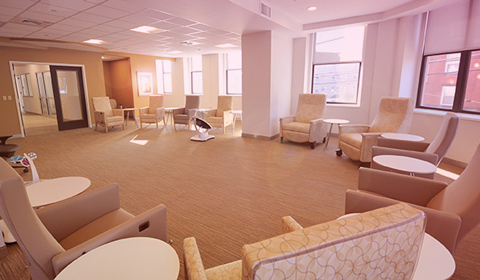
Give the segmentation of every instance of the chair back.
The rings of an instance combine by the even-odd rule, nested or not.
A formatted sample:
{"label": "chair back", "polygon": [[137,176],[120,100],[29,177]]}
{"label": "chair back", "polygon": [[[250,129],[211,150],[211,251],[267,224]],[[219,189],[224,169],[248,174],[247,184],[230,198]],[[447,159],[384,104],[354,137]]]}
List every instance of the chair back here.
{"label": "chair back", "polygon": [[256,243],[247,245],[242,248],[242,269],[243,280],[283,278],[282,279],[356,279],[360,276],[354,273],[361,271],[362,279],[377,279],[379,274],[386,279],[411,279],[417,264],[424,236],[426,222],[424,213],[404,203],[400,203],[391,206],[340,219],[298,230]]}
{"label": "chair back", "polygon": [[457,179],[428,202],[427,207],[447,212],[453,213],[461,217],[462,223],[457,239],[457,244],[475,227],[480,224],[480,189],[479,185],[480,177],[480,145],[479,145],[470,162],[462,173]]}
{"label": "chair back", "polygon": [[191,96],[186,96],[186,102],[184,110],[184,113],[187,114],[190,109],[195,109],[199,108],[200,100],[200,96],[196,96],[190,95]]}
{"label": "chair back", "polygon": [[164,107],[163,103],[163,96],[159,96],[161,95],[157,96],[150,96],[149,99],[149,114],[155,114],[157,108],[161,108]]}
{"label": "chair back", "polygon": [[388,132],[407,133],[410,129],[411,124],[413,116],[413,107],[411,103],[411,99],[407,98],[395,97],[383,97],[380,102],[379,112],[377,114],[371,125],[370,124],[369,132]]}
{"label": "chair back", "polygon": [[223,117],[223,113],[226,111],[232,110],[233,108],[233,97],[231,96],[218,96],[218,102],[217,106],[216,117]]}
{"label": "chair back", "polygon": [[9,166],[5,161],[0,161],[0,214],[26,256],[32,278],[35,280],[40,279],[53,279],[55,275],[52,263],[52,257],[60,253],[65,251],[44,226],[34,211],[27,195],[23,180],[14,169]]}
{"label": "chair back", "polygon": [[295,116],[295,122],[302,122],[307,123],[313,120],[321,118],[323,114],[325,108],[326,102],[326,94],[311,94],[307,93],[305,94],[299,94],[299,99],[297,109]]}
{"label": "chair back", "polygon": [[445,116],[438,132],[434,139],[427,148],[425,152],[439,155],[438,156],[437,165],[439,164],[449,150],[454,139],[456,134],[459,122],[459,117],[453,113],[448,112]]}
{"label": "chair back", "polygon": [[117,101],[115,99],[111,99],[110,97],[109,101],[112,109],[117,109],[118,107]]}
{"label": "chair back", "polygon": [[105,116],[109,117],[114,115],[113,114],[112,108],[111,106],[109,97],[93,97],[92,100],[94,111],[101,111],[105,112]]}

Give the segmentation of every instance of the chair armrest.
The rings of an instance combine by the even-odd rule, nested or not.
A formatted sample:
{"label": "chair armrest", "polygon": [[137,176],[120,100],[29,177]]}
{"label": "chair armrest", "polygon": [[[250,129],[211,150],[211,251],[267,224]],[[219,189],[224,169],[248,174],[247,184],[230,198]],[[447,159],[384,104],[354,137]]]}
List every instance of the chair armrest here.
{"label": "chair armrest", "polygon": [[56,240],[61,240],[80,228],[96,219],[108,213],[120,208],[119,186],[114,184],[91,192],[84,193],[74,197],[36,210],[37,215],[45,226]]}
{"label": "chair armrest", "polygon": [[[116,116],[123,116],[124,114],[124,113],[123,109],[112,109],[113,115]],[[133,116],[135,113],[136,112],[133,112]]]}
{"label": "chair armrest", "polygon": [[148,114],[149,110],[149,107],[141,107],[143,108],[139,108],[139,114],[141,115]]}
{"label": "chair armrest", "polygon": [[394,199],[423,206],[426,206],[430,200],[442,190],[447,187],[447,183],[423,178],[416,177],[390,172],[366,168],[359,168],[358,190],[370,192]]}
{"label": "chair armrest", "polygon": [[173,116],[177,114],[181,114],[183,113],[185,108],[177,108],[172,110],[172,114]]}
{"label": "chair armrest", "polygon": [[[159,205],[144,212],[139,215],[100,234],[91,239],[72,248],[66,251],[56,255],[52,258],[52,264],[57,275],[62,270],[70,263],[85,253],[107,243],[120,239],[132,237],[148,237],[160,239],[164,241],[167,239],[166,234],[167,229],[166,222],[167,217],[166,208],[164,205]],[[149,227],[144,230],[142,226],[148,223]]]}
{"label": "chair armrest", "polygon": [[280,128],[282,128],[284,124],[290,123],[294,121],[294,116],[289,116],[285,117],[279,118],[280,124]]}
{"label": "chair armrest", "polygon": [[156,108],[156,114],[157,118],[162,117],[165,115],[165,108],[163,107],[158,107],[160,108]]}
{"label": "chair armrest", "polygon": [[339,130],[339,134],[346,133],[363,133],[368,132],[368,131],[370,127],[369,125],[349,124],[341,124],[343,125],[338,125]]}
{"label": "chair armrest", "polygon": [[[457,237],[461,224],[461,218],[457,215],[413,204],[409,204],[414,207],[426,213],[427,219],[426,232],[431,235],[440,242],[453,254],[455,249]],[[345,209],[345,214],[354,213],[360,213],[399,203],[401,201],[366,193],[361,191],[347,190],[346,194]]]}
{"label": "chair armrest", "polygon": [[230,113],[234,110],[225,110],[223,113],[223,122],[225,123],[233,121],[233,114]]}
{"label": "chair armrest", "polygon": [[[415,158],[426,161],[434,165],[437,165],[438,157],[438,156],[439,155],[430,153],[415,151],[399,149],[385,147],[375,146],[373,147],[372,148],[372,158],[377,155],[396,155],[410,157]],[[372,168],[380,169],[376,163],[372,161]]]}
{"label": "chair armrest", "polygon": [[282,217],[282,233],[287,233],[303,229],[303,227],[296,221],[290,216],[284,216],[286,217]]}
{"label": "chair armrest", "polygon": [[399,149],[417,151],[422,152],[426,150],[430,143],[426,142],[409,141],[393,139],[389,139],[381,137],[380,137],[377,142],[378,147],[379,146]]}
{"label": "chair armrest", "polygon": [[196,241],[195,237],[191,237],[184,239],[183,248],[184,255],[185,277],[186,280],[207,280],[207,277]]}
{"label": "chair armrest", "polygon": [[95,111],[94,114],[96,122],[97,122],[101,121],[99,122],[105,123],[106,121],[106,116],[104,111]]}
{"label": "chair armrest", "polygon": [[361,150],[360,154],[360,161],[363,162],[371,162],[372,160],[372,148],[377,145],[377,141],[381,134],[382,133],[361,133],[362,137],[362,140],[360,150]]}

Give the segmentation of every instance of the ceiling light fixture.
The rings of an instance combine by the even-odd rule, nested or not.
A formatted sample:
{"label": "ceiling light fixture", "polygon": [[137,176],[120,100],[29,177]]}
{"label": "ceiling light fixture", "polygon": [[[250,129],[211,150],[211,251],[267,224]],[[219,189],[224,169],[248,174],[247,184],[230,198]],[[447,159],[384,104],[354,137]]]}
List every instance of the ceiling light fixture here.
{"label": "ceiling light fixture", "polygon": [[179,54],[183,52],[181,51],[171,51],[167,53],[171,54]]}
{"label": "ceiling light fixture", "polygon": [[187,46],[192,46],[201,44],[202,43],[191,41],[185,41],[181,42],[182,45]]}
{"label": "ceiling light fixture", "polygon": [[214,45],[216,46],[214,47],[221,48],[234,48],[238,46],[228,43],[225,44]]}
{"label": "ceiling light fixture", "polygon": [[156,33],[162,31],[159,29],[154,27],[148,26],[142,26],[135,28],[129,30],[142,33],[151,34]]}
{"label": "ceiling light fixture", "polygon": [[317,8],[318,7],[312,6],[311,6],[306,9],[309,11],[315,11]]}
{"label": "ceiling light fixture", "polygon": [[106,43],[102,40],[96,39],[91,39],[83,41],[84,43],[95,44],[101,44]]}

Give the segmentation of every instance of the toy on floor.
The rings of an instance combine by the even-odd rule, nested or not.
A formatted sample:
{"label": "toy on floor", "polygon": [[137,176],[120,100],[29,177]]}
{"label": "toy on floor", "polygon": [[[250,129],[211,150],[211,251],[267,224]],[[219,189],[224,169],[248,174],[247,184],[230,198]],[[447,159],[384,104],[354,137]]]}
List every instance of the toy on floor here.
{"label": "toy on floor", "polygon": [[211,139],[215,138],[216,137],[212,135],[208,135],[208,131],[212,128],[210,124],[204,120],[200,118],[195,118],[195,128],[199,134],[190,138],[193,141],[197,141],[204,142]]}

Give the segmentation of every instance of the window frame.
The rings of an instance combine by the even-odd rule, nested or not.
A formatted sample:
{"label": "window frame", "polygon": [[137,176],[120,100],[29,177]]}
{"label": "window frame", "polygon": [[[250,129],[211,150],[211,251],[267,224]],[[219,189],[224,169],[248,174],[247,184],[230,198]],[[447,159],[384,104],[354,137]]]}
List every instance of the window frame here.
{"label": "window frame", "polygon": [[[464,110],[463,106],[465,101],[466,91],[468,80],[469,71],[472,54],[474,52],[480,51],[480,49],[470,49],[472,50],[455,51],[436,53],[425,55],[424,53],[422,60],[420,75],[416,101],[416,108],[423,109],[440,111],[469,114],[480,115],[480,111],[478,112],[473,111],[469,110]],[[453,53],[460,53],[460,57],[459,68],[457,75],[457,80],[455,84],[455,91],[452,108],[443,108],[431,107],[422,105],[423,92],[425,84],[424,82],[425,78],[425,73],[427,65],[427,61],[429,57],[441,55],[455,54]]]}
{"label": "window frame", "polygon": [[328,101],[328,95],[327,98],[327,102],[325,103],[332,105],[346,105],[350,106],[359,104],[360,94],[360,81],[362,69],[362,61],[340,61],[342,62],[322,63],[316,63],[312,64],[312,73],[311,84],[311,88],[312,94],[314,91],[315,69],[316,64],[317,65],[327,65],[348,64],[352,64],[357,63],[358,65],[358,74],[356,88],[357,86],[356,93],[356,97],[355,102],[336,102]]}
{"label": "window frame", "polygon": [[[191,94],[194,95],[202,95],[203,93],[203,71],[190,71],[191,90]],[[199,92],[194,92],[194,81],[193,77],[195,73],[200,73],[202,77],[202,92],[198,93]]]}

